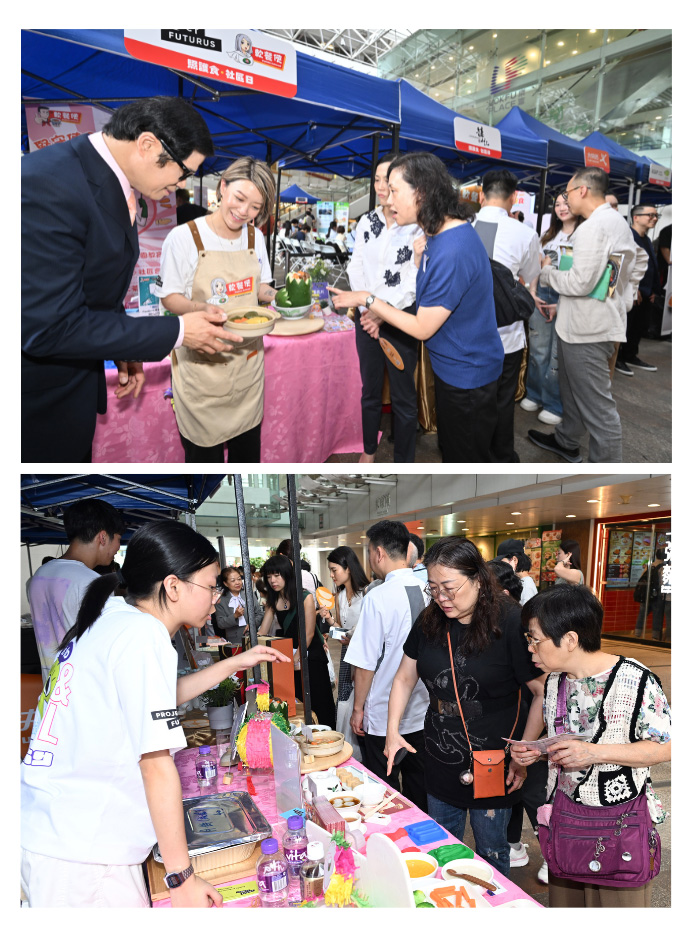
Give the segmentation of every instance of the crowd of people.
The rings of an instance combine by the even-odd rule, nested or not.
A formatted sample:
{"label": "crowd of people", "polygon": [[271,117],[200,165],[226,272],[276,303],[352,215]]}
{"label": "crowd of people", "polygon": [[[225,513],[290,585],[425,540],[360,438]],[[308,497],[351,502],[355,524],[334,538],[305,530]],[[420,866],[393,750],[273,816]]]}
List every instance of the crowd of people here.
{"label": "crowd of people", "polygon": [[[301,595],[297,593],[292,540],[283,540],[245,586],[241,568],[221,568],[210,541],[183,524],[163,520],[145,525],[131,538],[122,568],[112,565],[124,528],[120,512],[101,500],[84,500],[63,510],[69,545],[63,557],[43,564],[29,581],[28,593],[45,681],[30,746],[23,763],[22,887],[31,905],[147,905],[139,864],[157,839],[169,874],[187,869],[178,777],[171,757],[186,744],[175,710],[225,677],[263,661],[291,659],[268,646],[243,650],[250,607],[258,634],[277,634],[292,639],[296,696],[303,696],[298,609],[302,606],[312,709],[319,723],[343,731],[364,766],[396,788],[461,841],[468,817],[477,852],[504,875],[530,861],[522,838],[523,812],[542,842],[562,832],[546,820],[545,808],[559,793],[573,803],[605,808],[638,798],[655,827],[667,817],[651,784],[648,767],[670,759],[670,711],[658,678],[636,660],[601,651],[602,606],[584,584],[578,541],[562,540],[557,552],[555,586],[537,593],[522,539],[506,539],[489,562],[464,536],[445,536],[428,548],[400,522],[382,519],[367,530],[368,576],[352,548],[341,545],[326,556],[334,591],[333,605],[319,599],[320,580],[301,559]],[[636,887],[584,882],[562,872],[546,843],[538,878],[549,885],[550,906],[650,906],[651,879]],[[182,625],[225,635],[234,649],[218,663],[177,679],[177,655],[170,642]],[[213,889],[200,880],[171,892],[176,907],[217,902]],[[340,627],[341,659],[337,676],[330,673],[329,630]],[[542,759],[529,744],[545,734],[559,736]],[[101,809],[103,801],[127,804],[128,822],[112,823],[122,810]],[[566,723],[554,718],[566,691]],[[105,734],[97,727],[106,713],[112,729]],[[74,836],[76,824],[90,832]]]}
{"label": "crowd of people", "polygon": [[[527,357],[526,395],[520,404],[554,431],[529,430],[530,441],[570,462],[582,461],[581,441],[587,433],[589,462],[622,461],[621,421],[612,392],[612,377],[657,370],[639,356],[639,341],[661,321],[663,286],[671,260],[671,226],[661,231],[656,254],[649,236],[660,216],[652,204],[635,205],[629,225],[614,206],[607,173],[597,168],[578,169],[556,200],[542,241],[520,215],[515,199],[519,179],[507,169],[492,170],[483,177],[479,213],[463,202],[443,163],[431,153],[390,153],[380,158],[373,178],[378,203],[350,232],[333,220],[326,238],[348,263],[349,290],[331,289],[336,310],[354,309],[362,386],[363,462],[374,461],[378,443],[384,371],[387,367],[392,402],[395,461],[414,461],[418,405],[414,374],[423,341],[433,371],[439,447],[445,462],[515,462],[514,404],[523,394],[522,364]],[[22,160],[22,460],[89,462],[97,415],[107,407],[103,359],[115,360],[119,376],[115,397],[139,396],[144,382],[143,362],[171,356],[174,411],[187,462],[261,461],[260,438],[264,407],[264,355],[262,339],[241,338],[222,327],[230,310],[273,301],[277,292],[261,226],[270,223],[276,196],[275,176],[265,163],[248,156],[236,160],[220,174],[215,211],[189,203],[186,183],[215,148],[201,114],[180,98],[136,100],[117,109],[102,130],[30,154]],[[176,192],[178,223],[165,238],[155,293],[169,316],[123,316],[123,303],[138,256],[135,191],[156,201]],[[315,219],[310,208],[284,228],[290,239],[315,241]]]}

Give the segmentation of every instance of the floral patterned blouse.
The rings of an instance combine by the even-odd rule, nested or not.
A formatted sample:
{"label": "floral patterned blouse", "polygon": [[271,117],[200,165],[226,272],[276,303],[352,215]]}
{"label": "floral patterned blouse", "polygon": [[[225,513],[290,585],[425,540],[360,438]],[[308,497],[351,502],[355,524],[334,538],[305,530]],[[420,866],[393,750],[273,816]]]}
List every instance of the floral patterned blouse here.
{"label": "floral patterned blouse", "polygon": [[[576,679],[566,678],[566,704],[571,733],[582,735],[585,740],[590,740],[595,732],[598,713],[602,703],[605,688],[612,668],[595,676]],[[645,685],[642,704],[636,721],[636,734],[640,740],[647,740],[663,743],[670,741],[671,713],[665,694],[651,674]],[[572,771],[561,770],[559,776],[559,789],[572,799],[575,789],[588,772],[586,768]],[[646,794],[655,823],[662,823],[668,816],[648,777],[646,785]]]}

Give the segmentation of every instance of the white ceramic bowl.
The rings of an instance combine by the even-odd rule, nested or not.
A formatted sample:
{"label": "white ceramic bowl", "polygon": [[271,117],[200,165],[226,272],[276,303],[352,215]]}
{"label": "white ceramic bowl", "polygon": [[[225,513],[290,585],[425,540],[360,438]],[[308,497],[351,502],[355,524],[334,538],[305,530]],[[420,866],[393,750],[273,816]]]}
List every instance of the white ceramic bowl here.
{"label": "white ceramic bowl", "polygon": [[422,861],[426,863],[430,866],[430,870],[427,874],[415,877],[411,877],[412,883],[434,877],[438,868],[438,861],[431,855],[422,851],[408,851],[402,854],[405,862],[411,860]]}
{"label": "white ceramic bowl", "polygon": [[[341,793],[332,794],[328,797],[331,803],[338,813],[343,816],[348,815],[355,815],[358,811],[361,805],[361,801],[359,797],[354,794],[349,790],[345,790]],[[340,806],[335,804],[343,801],[348,798],[354,805]]]}
{"label": "white ceramic bowl", "polygon": [[[267,307],[249,306],[236,308],[227,313],[227,321],[224,325],[225,329],[246,339],[255,339],[271,332],[281,315]],[[262,317],[268,321],[258,324],[236,323],[236,318],[249,317]]]}
{"label": "white ceramic bowl", "polygon": [[278,305],[274,306],[282,318],[289,320],[294,320],[303,318],[312,307],[313,303],[297,307],[294,306],[290,307],[282,307]]}
{"label": "white ceramic bowl", "polygon": [[354,795],[360,799],[363,807],[368,807],[377,805],[384,799],[387,793],[387,788],[382,784],[375,782],[368,782],[355,787],[353,791]]}
{"label": "white ceramic bowl", "polygon": [[441,869],[443,879],[451,881],[459,881],[463,880],[448,873],[451,870],[462,873],[466,873],[489,882],[493,879],[494,870],[491,866],[475,859],[460,858],[447,862]]}

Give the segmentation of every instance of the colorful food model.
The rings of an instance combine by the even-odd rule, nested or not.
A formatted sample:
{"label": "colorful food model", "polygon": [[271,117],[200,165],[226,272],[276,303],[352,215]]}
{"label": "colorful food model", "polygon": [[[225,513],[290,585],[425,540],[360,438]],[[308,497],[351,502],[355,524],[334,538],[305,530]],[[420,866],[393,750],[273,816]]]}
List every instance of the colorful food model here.
{"label": "colorful food model", "polygon": [[278,291],[274,300],[277,307],[303,307],[312,304],[312,282],[310,274],[304,271],[298,271],[293,273],[289,273],[284,287]]}
{"label": "colorful food model", "polygon": [[235,324],[264,324],[268,322],[269,318],[262,316],[251,316],[249,317],[243,316],[241,317],[231,318],[228,320]]}

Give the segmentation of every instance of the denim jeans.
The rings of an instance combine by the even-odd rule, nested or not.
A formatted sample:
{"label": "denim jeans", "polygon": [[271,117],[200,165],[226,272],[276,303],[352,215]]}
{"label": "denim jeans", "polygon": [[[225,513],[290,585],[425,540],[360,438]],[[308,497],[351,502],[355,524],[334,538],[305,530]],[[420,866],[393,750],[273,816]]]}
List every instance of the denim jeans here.
{"label": "denim jeans", "polygon": [[487,809],[483,807],[467,809],[450,805],[428,794],[428,814],[458,840],[463,841],[467,814],[469,810],[470,823],[474,836],[476,853],[488,861],[494,868],[507,877],[510,870],[510,847],[507,840],[507,829],[512,811],[512,807],[497,809]]}
{"label": "denim jeans", "polygon": [[[536,308],[529,319],[529,353],[526,385],[527,397],[532,401],[540,405],[553,415],[562,416],[563,410],[561,399],[558,376],[557,336],[555,330],[555,319],[549,323]],[[538,297],[548,302],[549,298],[543,294],[540,286],[537,291]]]}

